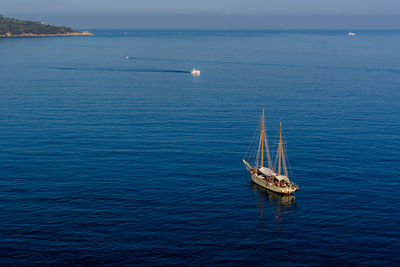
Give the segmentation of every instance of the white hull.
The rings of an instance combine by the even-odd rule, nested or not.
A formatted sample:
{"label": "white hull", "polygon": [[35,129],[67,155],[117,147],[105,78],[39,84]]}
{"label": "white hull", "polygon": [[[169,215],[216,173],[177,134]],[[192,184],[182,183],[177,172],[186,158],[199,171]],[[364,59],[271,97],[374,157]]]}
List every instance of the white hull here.
{"label": "white hull", "polygon": [[266,180],[263,176],[257,175],[255,172],[254,174],[250,174],[253,182],[262,187],[271,191],[283,194],[289,194],[294,192],[298,190],[297,188],[289,187],[281,187],[277,186],[274,184],[266,181]]}
{"label": "white hull", "polygon": [[200,76],[200,70],[193,69],[191,72],[192,75],[195,76]]}

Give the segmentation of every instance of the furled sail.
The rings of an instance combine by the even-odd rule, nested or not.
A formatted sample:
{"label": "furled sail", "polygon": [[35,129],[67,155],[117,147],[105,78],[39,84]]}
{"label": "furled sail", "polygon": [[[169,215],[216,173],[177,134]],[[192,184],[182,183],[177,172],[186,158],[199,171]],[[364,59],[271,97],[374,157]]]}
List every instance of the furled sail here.
{"label": "furled sail", "polygon": [[276,174],[272,169],[264,167],[260,167],[262,168],[259,168],[259,171],[265,175],[268,176],[275,176]]}

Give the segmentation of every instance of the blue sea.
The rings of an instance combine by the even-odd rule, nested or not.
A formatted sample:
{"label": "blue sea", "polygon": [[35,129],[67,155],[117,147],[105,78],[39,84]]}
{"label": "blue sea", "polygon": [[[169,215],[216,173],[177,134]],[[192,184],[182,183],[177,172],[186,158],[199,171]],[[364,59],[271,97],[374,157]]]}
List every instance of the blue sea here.
{"label": "blue sea", "polygon": [[[227,265],[305,266],[316,265],[400,265],[400,31],[358,31],[355,37],[346,36],[347,31],[200,31],[92,30],[97,35],[89,37],[0,38],[0,266],[35,265]],[[271,149],[275,151],[280,121],[286,138],[291,177],[301,188],[292,197],[273,194],[253,184],[242,162],[261,115],[263,107]],[[189,73],[194,67],[202,71],[197,78]]]}

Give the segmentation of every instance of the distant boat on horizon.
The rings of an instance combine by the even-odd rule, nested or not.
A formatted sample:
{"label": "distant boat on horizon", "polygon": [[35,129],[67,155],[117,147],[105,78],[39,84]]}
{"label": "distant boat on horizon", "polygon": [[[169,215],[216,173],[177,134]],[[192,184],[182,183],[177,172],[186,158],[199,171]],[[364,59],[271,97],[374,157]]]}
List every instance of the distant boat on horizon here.
{"label": "distant boat on horizon", "polygon": [[[264,188],[277,193],[286,194],[290,194],[300,189],[299,186],[291,181],[289,178],[285,160],[286,156],[283,145],[285,144],[282,139],[282,123],[280,123],[280,131],[278,148],[275,160],[275,168],[273,168],[270,154],[267,137],[264,124],[264,108],[262,111],[261,123],[260,121],[252,142],[249,147],[248,152],[251,151],[249,156],[247,152],[243,160],[244,165],[249,172],[252,180],[254,183]],[[264,154],[266,154],[268,163],[268,167],[264,167]],[[254,160],[253,166],[245,160]],[[260,132],[257,134],[259,128]]]}
{"label": "distant boat on horizon", "polygon": [[356,33],[352,32],[348,32],[347,35],[350,36],[356,36]]}

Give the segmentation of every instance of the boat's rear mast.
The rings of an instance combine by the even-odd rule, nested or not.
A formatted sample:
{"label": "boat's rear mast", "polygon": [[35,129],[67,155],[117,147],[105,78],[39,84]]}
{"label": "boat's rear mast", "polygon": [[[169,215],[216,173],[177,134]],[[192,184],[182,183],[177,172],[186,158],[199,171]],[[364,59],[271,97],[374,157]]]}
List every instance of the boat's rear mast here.
{"label": "boat's rear mast", "polygon": [[[278,146],[278,150],[277,154],[278,158],[278,176],[281,175],[281,167],[283,164],[284,171],[286,176],[288,177],[288,173],[286,167],[285,156],[283,150],[283,145],[285,144],[282,140],[282,124],[280,121],[280,130]],[[275,163],[276,165],[276,160]]]}

